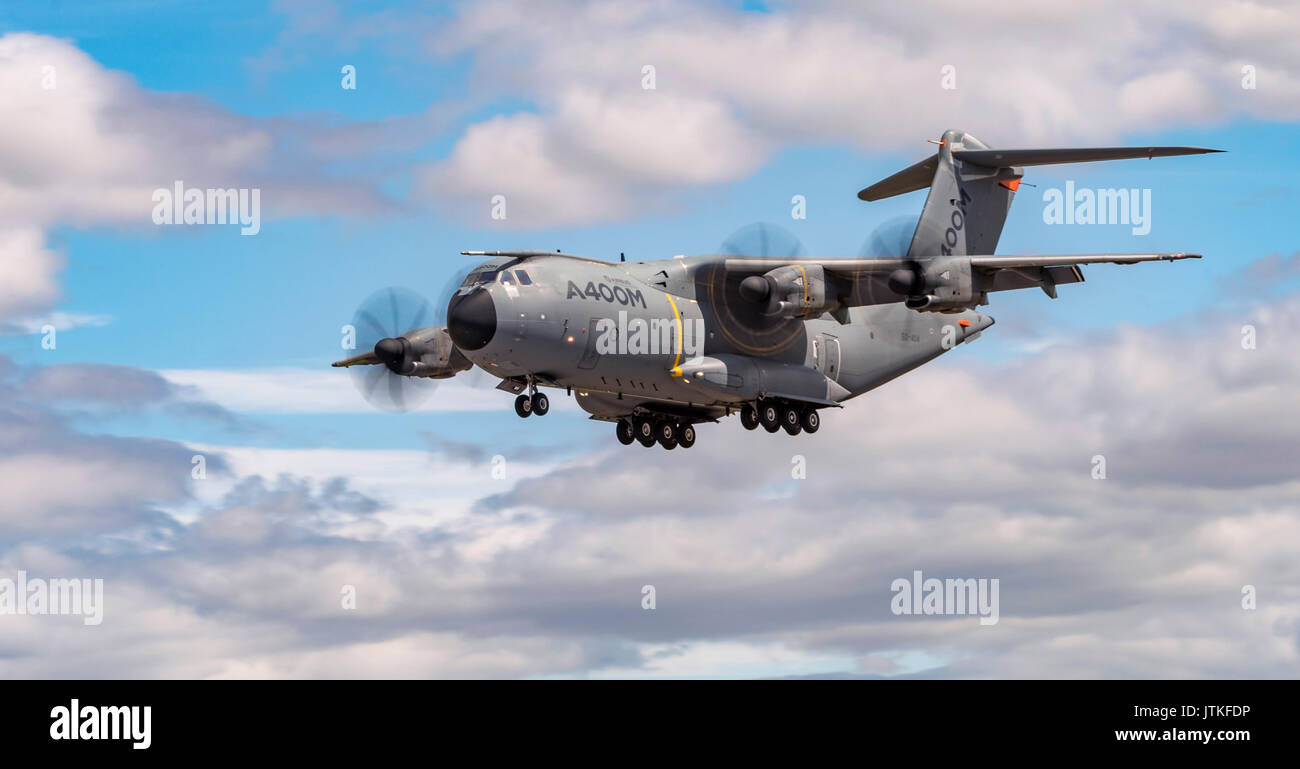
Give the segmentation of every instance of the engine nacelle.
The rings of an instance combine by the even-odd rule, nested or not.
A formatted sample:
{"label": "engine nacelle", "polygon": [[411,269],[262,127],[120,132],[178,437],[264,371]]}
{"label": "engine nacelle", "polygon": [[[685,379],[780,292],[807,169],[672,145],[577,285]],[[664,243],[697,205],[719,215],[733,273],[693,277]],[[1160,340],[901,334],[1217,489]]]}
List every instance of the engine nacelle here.
{"label": "engine nacelle", "polygon": [[401,373],[413,376],[433,378],[448,378],[473,366],[472,362],[465,357],[452,341],[445,326],[436,326],[417,329],[404,335],[406,346]]}
{"label": "engine nacelle", "polygon": [[890,285],[903,284],[919,293],[909,293],[904,305],[911,309],[924,312],[958,313],[986,303],[985,292],[976,284],[969,257],[954,257],[942,259],[933,259],[925,263],[920,271],[908,276],[891,276]]}
{"label": "engine nacelle", "polygon": [[840,303],[832,292],[828,292],[825,271],[821,265],[786,265],[772,270],[761,276],[752,276],[742,281],[740,289],[742,296],[752,301],[765,302],[764,315],[788,318],[802,318],[813,317],[838,309]]}

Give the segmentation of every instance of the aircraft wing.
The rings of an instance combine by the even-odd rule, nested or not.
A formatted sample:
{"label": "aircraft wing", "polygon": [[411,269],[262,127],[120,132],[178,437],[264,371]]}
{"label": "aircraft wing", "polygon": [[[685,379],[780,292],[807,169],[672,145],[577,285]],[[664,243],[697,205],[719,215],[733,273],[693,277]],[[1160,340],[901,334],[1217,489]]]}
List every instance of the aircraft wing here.
{"label": "aircraft wing", "polygon": [[1201,258],[1200,254],[1178,252],[1174,253],[1090,254],[1006,256],[980,255],[965,257],[873,258],[815,258],[785,259],[770,257],[737,257],[725,259],[725,270],[730,273],[762,273],[782,265],[803,266],[819,266],[828,272],[850,279],[889,274],[894,271],[933,259],[958,258],[969,258],[971,267],[990,271],[1022,268],[1064,266],[1095,263],[1131,264],[1148,261],[1171,261],[1192,258]]}
{"label": "aircraft wing", "polygon": [[894,303],[909,300],[908,293],[918,293],[915,289],[901,288],[911,282],[910,273],[922,275],[913,286],[928,284],[931,290],[950,281],[962,294],[1008,290],[1039,287],[1051,298],[1056,298],[1056,286],[1085,280],[1079,265],[1101,263],[1127,264],[1200,258],[1201,254],[1173,252],[1169,253],[1133,253],[1005,256],[992,255],[920,257],[916,258],[811,258],[785,259],[770,257],[728,257],[724,259],[725,272],[735,275],[760,275],[781,267],[815,268],[824,273],[828,296],[834,296],[840,306],[847,307]]}
{"label": "aircraft wing", "polygon": [[1085,281],[1079,265],[1101,263],[1126,264],[1153,261],[1173,261],[1191,258],[1199,259],[1202,255],[1189,253],[1151,253],[1147,254],[1095,254],[1016,256],[971,256],[971,268],[986,276],[986,291],[998,291],[1040,287],[1048,297],[1056,299],[1056,285]]}

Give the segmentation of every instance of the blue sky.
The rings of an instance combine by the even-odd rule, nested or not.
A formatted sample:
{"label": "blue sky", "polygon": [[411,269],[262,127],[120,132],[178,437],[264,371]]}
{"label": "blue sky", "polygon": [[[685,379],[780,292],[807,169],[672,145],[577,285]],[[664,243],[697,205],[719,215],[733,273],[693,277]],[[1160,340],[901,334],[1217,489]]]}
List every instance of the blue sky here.
{"label": "blue sky", "polygon": [[[88,469],[78,443],[119,436],[124,456],[169,445],[179,457],[200,449],[229,459],[218,486],[144,488],[115,508],[165,513],[197,533],[246,528],[248,509],[281,512],[285,497],[300,500],[316,535],[334,537],[387,595],[411,596],[472,572],[497,596],[531,580],[550,587],[525,639],[494,640],[512,651],[544,646],[537,668],[492,663],[470,675],[778,675],[846,671],[896,674],[949,666],[954,675],[1059,675],[1071,667],[1028,619],[1059,621],[1062,637],[1128,624],[1145,598],[1108,582],[1115,605],[1087,606],[1094,593],[1061,595],[1059,562],[1105,581],[1104,544],[1121,529],[1137,547],[1177,501],[1197,537],[1232,522],[1267,541],[1289,531],[1285,472],[1241,496],[1276,518],[1244,523],[1215,508],[1226,470],[1207,445],[1291,457],[1293,446],[1268,434],[1221,436],[1224,423],[1246,424],[1259,403],[1221,381],[1243,373],[1211,354],[1245,322],[1280,334],[1295,312],[1297,109],[1296,13],[1248,2],[1233,19],[1210,7],[1137,4],[1132,27],[1008,4],[992,4],[968,36],[918,20],[954,10],[946,0],[926,0],[921,10],[749,3],[565,4],[488,3],[371,5],[238,2],[214,6],[158,2],[10,4],[0,15],[0,75],[14,98],[0,200],[0,250],[8,230],[37,233],[31,295],[0,293],[0,321],[67,317],[52,351],[33,333],[0,334],[0,351],[23,372],[12,392],[60,420],[51,437]],[[1026,169],[998,253],[1203,252],[1203,261],[1090,268],[1054,302],[1038,291],[1002,292],[984,309],[999,323],[979,340],[858,401],[805,452],[840,480],[810,494],[788,477],[789,449],[763,447],[734,462],[734,425],[713,428],[697,468],[673,453],[613,455],[611,430],[564,402],[546,420],[515,418],[509,394],[438,389],[430,409],[395,416],[369,408],[338,369],[340,328],[373,290],[399,284],[433,299],[474,249],[547,248],[612,260],[713,252],[736,229],[760,220],[789,229],[812,255],[856,256],[877,225],[921,210],[925,192],[864,204],[855,192],[923,157],[944,129],[963,128],[993,147],[1191,144],[1227,150],[1223,154]],[[891,536],[916,545],[896,569],[985,568],[1023,589],[1000,635],[939,643],[843,609],[871,591],[842,577],[847,542],[870,554]],[[611,552],[652,567],[693,602],[668,629],[629,629],[608,618],[600,574],[545,570],[544,563],[597,563]],[[247,237],[231,226],[153,226],[148,191],[182,179],[195,186],[258,186],[264,191],[261,232]],[[1042,193],[1070,181],[1077,187],[1150,189],[1152,231],[1135,237],[1127,225],[1046,225]],[[480,613],[382,614],[392,641],[436,676],[442,668],[418,656],[427,632],[449,632],[448,648],[477,648],[507,610],[467,587]],[[1098,452],[1110,445],[1149,486],[1096,495],[1048,459]],[[228,667],[171,666],[173,675],[320,675],[284,661],[294,648],[252,649],[231,641]],[[1296,659],[1293,646],[1250,667],[1205,655],[1157,675],[1277,672]],[[932,413],[952,382],[975,403],[921,426],[944,440],[915,444],[899,413]],[[384,528],[352,509],[355,499],[296,489],[337,476],[385,506]],[[48,370],[104,376],[103,393],[39,397]],[[503,488],[474,480],[496,453],[521,468]],[[48,96],[22,89],[44,62],[58,62],[59,88]],[[986,549],[914,534],[923,520],[938,520]],[[919,500],[904,485],[931,460],[947,473]],[[699,577],[692,543],[715,542],[723,572]],[[1178,581],[1197,565],[1169,556],[1141,579]],[[814,508],[845,536],[800,544]],[[103,534],[116,545],[171,537],[148,525]],[[1183,397],[1209,405],[1202,425],[1164,411]],[[29,542],[0,523],[0,567]],[[383,581],[392,552],[372,555],[375,541],[419,562]],[[499,189],[511,200],[508,222],[486,220],[487,199]],[[101,542],[67,544],[40,530],[52,552],[111,551]],[[1109,517],[1126,494],[1147,494],[1130,523]],[[1208,485],[1172,502],[1166,483],[1199,475]],[[734,625],[709,617],[719,595],[741,603]],[[283,555],[279,534],[250,544],[250,559]],[[973,41],[1010,35],[1023,50],[1007,57]],[[148,577],[107,557],[91,562],[126,581]],[[1275,394],[1287,392],[1286,361],[1269,356]],[[1272,284],[1249,276],[1268,258],[1284,259]],[[1236,555],[1215,561],[1232,592],[1239,582]],[[442,409],[442,402],[496,397],[500,407]],[[783,539],[727,516],[748,508]],[[1263,568],[1281,594],[1296,590],[1294,576]],[[1240,87],[1242,63],[1259,66],[1258,90]],[[956,64],[958,88],[940,89],[940,65]],[[261,610],[205,597],[255,623]],[[163,396],[138,394],[151,380],[183,388]],[[641,87],[643,61],[657,66],[656,90]],[[807,220],[791,219],[791,196],[806,196]],[[966,420],[980,427],[953,440],[943,431]],[[680,491],[658,512],[648,507],[665,487]],[[1188,454],[1184,478],[1159,457]],[[1154,382],[1189,390],[1165,404]],[[343,66],[356,66],[357,89],[340,88]],[[442,547],[457,547],[452,566],[427,554]],[[1118,664],[1097,674],[1135,675],[1143,668]],[[1274,615],[1284,636],[1295,612]],[[652,577],[618,572],[633,588]],[[311,567],[334,573],[323,551]],[[1030,473],[1043,493],[1020,489]],[[210,564],[202,547],[187,562]]]}
{"label": "blue sky", "polygon": [[[56,228],[51,238],[67,255],[63,309],[113,318],[105,327],[77,329],[61,338],[58,361],[122,363],[158,369],[245,369],[278,366],[320,367],[336,356],[337,329],[372,289],[402,283],[432,295],[465,260],[461,249],[541,247],[612,258],[621,251],[636,259],[714,251],[730,232],[753,221],[768,221],[788,228],[812,254],[856,255],[872,229],[893,216],[918,213],[924,192],[867,205],[854,197],[856,190],[923,156],[925,134],[908,150],[880,151],[804,142],[781,149],[751,175],[695,192],[668,212],[591,225],[505,230],[468,226],[448,212],[422,207],[378,219],[338,216],[273,219],[256,238],[241,237],[231,228]],[[1285,250],[1297,234],[1288,212],[1296,148],[1291,125],[1250,121],[1117,135],[1115,143],[1192,144],[1226,149],[1231,154],[1030,170],[1010,216],[999,249],[1001,253],[1196,250],[1208,255],[1204,262],[1130,269],[1089,268],[1085,286],[1067,288],[1056,303],[1032,291],[998,296],[989,311],[1002,321],[1021,319],[1062,336],[1070,331],[1175,318],[1216,299],[1222,281],[1251,260]],[[122,70],[150,91],[198,94],[233,112],[259,118],[289,117],[337,125],[408,118],[439,102],[467,96],[466,58],[424,55],[382,37],[343,44],[307,35],[303,47],[277,57],[282,36],[294,34],[292,16],[269,13],[257,3],[212,9],[135,4],[96,6],[71,13],[33,6],[9,8],[3,25],[68,38],[108,69]],[[1041,189],[1062,186],[1070,178],[1079,186],[1150,188],[1154,202],[1152,232],[1135,238],[1125,226],[1048,226],[1042,222]],[[290,444],[307,445],[323,440],[351,446],[417,446],[418,437],[389,418],[353,419],[345,432],[331,430],[341,416],[280,419],[267,415]],[[479,105],[384,163],[384,183],[399,194],[410,185],[409,163],[445,159],[464,124],[529,109],[525,97],[507,95],[493,104]],[[29,338],[6,338],[0,349],[25,363],[47,360]],[[962,355],[1001,356],[1016,353],[1000,330]],[[495,419],[499,430],[513,425],[503,413],[443,418],[454,431]],[[338,87],[343,63],[357,66],[361,85],[353,92]],[[789,200],[796,193],[808,198],[809,219],[792,221]],[[954,122],[998,147],[997,125],[963,126]],[[211,425],[168,425],[172,438],[211,431]],[[344,10],[340,24],[359,24]],[[111,427],[133,431],[129,419]]]}

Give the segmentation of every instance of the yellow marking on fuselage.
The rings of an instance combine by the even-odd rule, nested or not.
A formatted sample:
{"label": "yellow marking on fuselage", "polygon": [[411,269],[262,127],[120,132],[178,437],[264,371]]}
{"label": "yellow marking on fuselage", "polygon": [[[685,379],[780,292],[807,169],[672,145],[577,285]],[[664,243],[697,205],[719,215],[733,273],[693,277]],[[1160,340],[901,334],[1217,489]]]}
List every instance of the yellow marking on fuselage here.
{"label": "yellow marking on fuselage", "polygon": [[682,371],[680,368],[681,352],[683,343],[682,336],[682,322],[680,313],[674,300],[670,293],[664,292],[674,313],[677,335],[675,360],[670,372],[671,376],[676,377],[682,377]]}

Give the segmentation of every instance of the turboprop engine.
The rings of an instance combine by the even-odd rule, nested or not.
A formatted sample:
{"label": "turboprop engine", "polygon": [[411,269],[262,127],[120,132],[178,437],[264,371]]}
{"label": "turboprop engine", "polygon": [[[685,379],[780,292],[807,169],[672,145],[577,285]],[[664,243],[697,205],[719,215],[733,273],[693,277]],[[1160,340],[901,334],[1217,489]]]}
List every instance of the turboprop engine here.
{"label": "turboprop engine", "polygon": [[964,311],[985,303],[985,293],[976,286],[969,257],[953,257],[921,261],[916,260],[890,274],[887,283],[891,290],[906,297],[905,304],[910,309],[927,312],[955,313]]}
{"label": "turboprop engine", "polygon": [[434,378],[449,378],[459,372],[471,368],[472,364],[453,343],[445,326],[434,326],[414,330],[398,337],[380,339],[374,346],[374,356],[395,374]]}
{"label": "turboprop engine", "polygon": [[763,275],[752,275],[742,281],[739,288],[740,295],[747,301],[764,305],[763,314],[770,317],[799,318],[814,317],[826,312],[834,312],[841,305],[832,292],[828,292],[825,271],[821,265],[786,265],[772,270]]}

